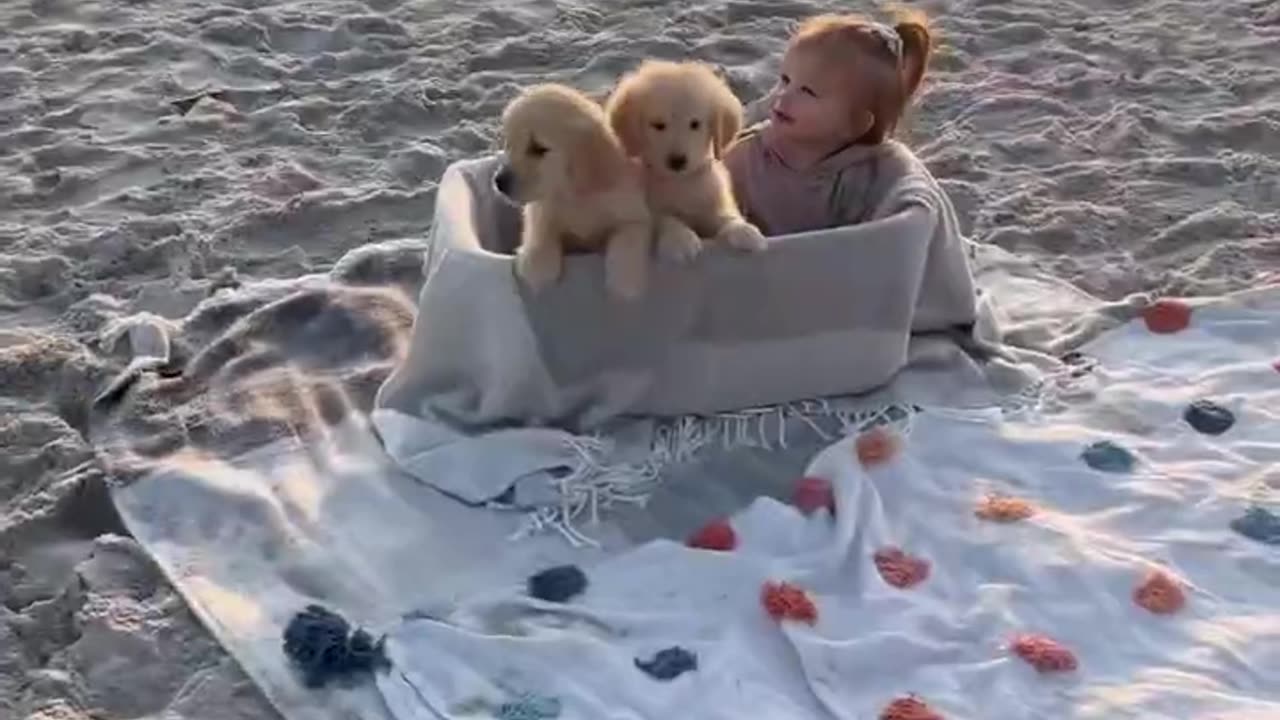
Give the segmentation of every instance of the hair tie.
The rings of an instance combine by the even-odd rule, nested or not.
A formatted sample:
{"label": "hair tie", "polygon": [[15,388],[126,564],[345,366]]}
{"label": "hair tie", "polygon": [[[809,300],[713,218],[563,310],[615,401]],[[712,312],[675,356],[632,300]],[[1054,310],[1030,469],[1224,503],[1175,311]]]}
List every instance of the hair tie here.
{"label": "hair tie", "polygon": [[898,61],[902,60],[903,51],[902,40],[899,34],[893,29],[881,23],[869,23],[863,26],[864,30],[879,39],[882,43]]}

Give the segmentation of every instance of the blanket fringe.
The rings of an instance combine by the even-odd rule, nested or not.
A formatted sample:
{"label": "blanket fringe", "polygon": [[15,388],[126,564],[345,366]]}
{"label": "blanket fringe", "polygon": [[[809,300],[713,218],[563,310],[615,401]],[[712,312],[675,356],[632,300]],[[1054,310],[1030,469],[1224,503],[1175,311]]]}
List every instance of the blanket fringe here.
{"label": "blanket fringe", "polygon": [[1071,354],[1076,356],[1076,361],[1068,363],[1056,370],[1042,372],[1041,377],[1017,392],[1004,396],[998,405],[1005,419],[1026,419],[1037,416],[1050,415],[1068,406],[1073,398],[1090,394],[1096,363],[1079,352]]}
{"label": "blanket fringe", "polygon": [[560,533],[573,547],[600,547],[599,542],[578,528],[584,520],[593,526],[599,522],[602,512],[618,504],[644,505],[669,466],[690,461],[709,446],[724,449],[751,447],[767,450],[788,449],[790,421],[798,421],[807,431],[827,443],[878,425],[893,424],[904,434],[909,434],[912,417],[918,408],[900,404],[889,404],[872,409],[850,409],[825,400],[814,400],[705,416],[686,416],[663,422],[655,431],[649,453],[640,461],[614,462],[615,443],[600,436],[576,437],[567,442],[575,457],[571,472],[558,480],[559,506],[546,506],[530,511],[511,539],[518,539],[550,530]]}

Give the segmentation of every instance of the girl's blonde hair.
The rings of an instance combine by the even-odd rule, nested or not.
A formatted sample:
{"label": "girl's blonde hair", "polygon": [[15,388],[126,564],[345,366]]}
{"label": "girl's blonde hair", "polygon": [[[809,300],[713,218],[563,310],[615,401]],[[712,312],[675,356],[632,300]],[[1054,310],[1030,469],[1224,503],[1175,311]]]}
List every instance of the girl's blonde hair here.
{"label": "girl's blonde hair", "polygon": [[[788,49],[809,49],[838,52],[853,62],[861,58],[874,58],[886,72],[867,74],[878,79],[873,85],[869,105],[874,118],[872,126],[856,142],[863,144],[877,144],[891,138],[922,82],[934,47],[934,37],[922,12],[910,10],[898,10],[891,25],[883,25],[858,15],[820,15],[803,22],[789,40]],[[848,57],[852,51],[857,57]]]}

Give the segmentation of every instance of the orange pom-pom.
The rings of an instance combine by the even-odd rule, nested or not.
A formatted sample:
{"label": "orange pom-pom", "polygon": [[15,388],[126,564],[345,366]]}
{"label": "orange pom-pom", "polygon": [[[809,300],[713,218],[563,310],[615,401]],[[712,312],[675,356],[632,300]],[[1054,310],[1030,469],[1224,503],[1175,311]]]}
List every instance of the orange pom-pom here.
{"label": "orange pom-pom", "polygon": [[834,517],[836,509],[832,484],[826,479],[814,477],[804,477],[797,482],[792,497],[792,503],[806,515],[810,514],[825,506]]}
{"label": "orange pom-pom", "polygon": [[777,583],[768,582],[763,586],[761,600],[766,611],[775,621],[788,620],[800,621],[812,625],[817,621],[817,607],[803,589],[786,582]]}
{"label": "orange pom-pom", "polygon": [[888,547],[877,551],[874,556],[874,560],[877,570],[885,582],[900,589],[905,589],[914,586],[927,579],[930,572],[930,565],[928,561],[911,555],[896,547]]}
{"label": "orange pom-pom", "polygon": [[1166,334],[1179,332],[1189,326],[1192,313],[1190,306],[1180,300],[1161,299],[1148,306],[1143,312],[1143,318],[1148,329],[1153,333]]}
{"label": "orange pom-pom", "polygon": [[895,699],[879,714],[879,720],[944,720],[943,716],[933,710],[921,700],[912,696]]}
{"label": "orange pom-pom", "polygon": [[860,434],[855,442],[855,451],[860,462],[865,468],[885,463],[890,460],[896,455],[898,448],[898,438],[890,431],[882,427],[875,427]]}
{"label": "orange pom-pom", "polygon": [[691,536],[686,542],[688,547],[718,551],[730,551],[736,548],[737,542],[736,534],[732,527],[726,520],[720,519],[706,525]]}
{"label": "orange pom-pom", "polygon": [[1181,584],[1166,573],[1160,570],[1152,570],[1135,590],[1133,596],[1135,604],[1155,614],[1172,614],[1182,609],[1185,604],[1185,597]]}
{"label": "orange pom-pom", "polygon": [[1041,673],[1072,671],[1079,666],[1075,655],[1060,643],[1044,635],[1032,634],[1024,634],[1016,637],[1011,644],[1012,651]]}
{"label": "orange pom-pom", "polygon": [[987,496],[980,501],[974,513],[978,518],[990,521],[1008,523],[1024,520],[1034,515],[1035,509],[1031,504],[1024,500],[1017,498],[992,494]]}

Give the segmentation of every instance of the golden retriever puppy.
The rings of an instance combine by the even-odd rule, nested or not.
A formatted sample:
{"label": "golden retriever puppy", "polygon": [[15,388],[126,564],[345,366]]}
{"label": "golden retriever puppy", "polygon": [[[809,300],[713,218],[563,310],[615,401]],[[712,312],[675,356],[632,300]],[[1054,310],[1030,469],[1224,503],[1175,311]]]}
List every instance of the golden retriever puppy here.
{"label": "golden retriever puppy", "polygon": [[529,88],[509,104],[501,117],[506,160],[494,179],[498,190],[523,206],[523,225],[520,245],[516,253],[516,272],[535,292],[559,280],[565,251],[605,251],[606,282],[610,292],[627,299],[638,297],[647,285],[653,229],[641,179],[606,121],[602,106],[581,93],[564,85],[544,84]]}
{"label": "golden retriever puppy", "polygon": [[643,168],[646,193],[657,231],[658,252],[664,257],[677,260],[689,260],[702,249],[701,237],[724,242],[736,248],[753,251],[763,249],[766,241],[758,229],[743,218],[734,199],[726,169],[720,161],[724,150],[742,128],[743,106],[723,80],[706,63],[649,61],[621,79],[605,106],[609,122],[629,155],[638,159]]}

